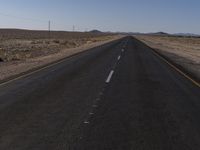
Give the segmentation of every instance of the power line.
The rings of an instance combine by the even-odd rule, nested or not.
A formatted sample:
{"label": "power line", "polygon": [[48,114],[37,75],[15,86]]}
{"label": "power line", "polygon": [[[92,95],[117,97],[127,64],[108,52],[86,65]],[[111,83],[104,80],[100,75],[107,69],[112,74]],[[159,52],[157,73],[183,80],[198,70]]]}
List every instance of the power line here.
{"label": "power line", "polygon": [[48,24],[48,29],[50,33],[51,30],[51,21],[49,19]]}
{"label": "power line", "polygon": [[73,25],[73,32],[75,32],[75,25]]}
{"label": "power line", "polygon": [[51,21],[49,19],[48,25],[49,35],[49,39],[51,36]]}

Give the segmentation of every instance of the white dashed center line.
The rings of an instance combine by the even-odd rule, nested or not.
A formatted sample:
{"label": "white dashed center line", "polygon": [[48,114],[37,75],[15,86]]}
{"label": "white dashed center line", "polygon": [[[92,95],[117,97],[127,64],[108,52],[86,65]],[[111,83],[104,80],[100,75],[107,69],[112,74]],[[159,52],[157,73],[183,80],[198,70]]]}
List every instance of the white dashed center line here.
{"label": "white dashed center line", "polygon": [[97,105],[93,105],[94,108],[99,107]]}
{"label": "white dashed center line", "polygon": [[93,115],[95,114],[91,112],[90,114],[89,112],[89,115]]}
{"label": "white dashed center line", "polygon": [[114,73],[114,70],[112,70],[109,75],[106,81],[106,83],[109,83]]}
{"label": "white dashed center line", "polygon": [[[109,84],[111,80],[114,73],[114,70],[115,69],[111,70],[105,82],[108,84],[108,82]],[[98,108],[98,105],[97,104],[93,104],[92,107],[94,108]],[[85,123],[83,124],[89,124],[91,123],[87,120],[83,122]],[[118,59],[119,62],[121,58],[122,58],[121,54],[120,54],[117,59]],[[91,117],[95,114],[92,112],[90,112],[89,115]],[[96,98],[96,102],[100,101],[102,99],[100,98]],[[102,90],[99,94],[99,96],[102,96],[103,94]],[[115,68],[118,63],[118,62],[116,62],[113,68]],[[120,51],[124,52],[126,50],[123,49]],[[104,88],[103,91],[105,90]]]}
{"label": "white dashed center line", "polygon": [[121,56],[118,56],[118,62],[121,58]]}
{"label": "white dashed center line", "polygon": [[89,124],[89,121],[85,121],[84,124]]}
{"label": "white dashed center line", "polygon": [[96,101],[100,101],[102,99],[98,98],[97,97]]}

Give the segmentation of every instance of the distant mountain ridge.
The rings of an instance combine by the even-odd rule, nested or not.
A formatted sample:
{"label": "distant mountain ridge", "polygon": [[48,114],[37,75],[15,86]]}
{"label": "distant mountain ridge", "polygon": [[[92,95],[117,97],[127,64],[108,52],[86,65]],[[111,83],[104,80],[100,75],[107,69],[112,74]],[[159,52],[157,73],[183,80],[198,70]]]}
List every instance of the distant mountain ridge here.
{"label": "distant mountain ridge", "polygon": [[200,35],[199,34],[187,33],[177,33],[172,35],[181,36],[187,36],[196,37],[200,37]]}
{"label": "distant mountain ridge", "polygon": [[92,30],[88,32],[92,33],[104,33],[102,31],[96,30]]}
{"label": "distant mountain ridge", "polygon": [[168,33],[164,32],[157,32],[155,33],[151,33],[149,34],[156,35],[170,35]]}
{"label": "distant mountain ridge", "polygon": [[167,36],[182,36],[185,37],[183,36],[188,37],[200,37],[200,35],[199,34],[187,33],[177,33],[173,34],[164,32],[158,32],[154,33],[142,33],[140,34],[153,35]]}

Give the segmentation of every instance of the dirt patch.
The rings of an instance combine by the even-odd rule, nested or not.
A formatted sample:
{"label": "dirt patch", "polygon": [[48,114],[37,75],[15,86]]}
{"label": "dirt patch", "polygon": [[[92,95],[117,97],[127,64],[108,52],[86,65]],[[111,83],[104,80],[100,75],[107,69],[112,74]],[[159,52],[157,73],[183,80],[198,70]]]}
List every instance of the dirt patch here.
{"label": "dirt patch", "polygon": [[184,37],[164,36],[157,36],[143,35],[139,35],[135,37],[137,38],[145,43],[149,46],[155,49],[164,56],[171,60],[176,64],[181,67],[185,70],[190,74],[196,78],[196,80],[200,81],[200,38],[192,37]]}

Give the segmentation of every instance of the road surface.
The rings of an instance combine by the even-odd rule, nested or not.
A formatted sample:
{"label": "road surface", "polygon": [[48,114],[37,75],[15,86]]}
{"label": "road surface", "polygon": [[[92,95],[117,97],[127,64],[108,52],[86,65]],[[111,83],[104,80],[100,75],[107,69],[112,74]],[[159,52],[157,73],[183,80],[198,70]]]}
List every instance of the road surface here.
{"label": "road surface", "polygon": [[131,37],[128,37],[109,43],[68,58],[54,65],[4,84],[0,84],[0,150],[200,150],[200,88],[188,79],[182,75],[156,55],[152,50],[139,41]]}

